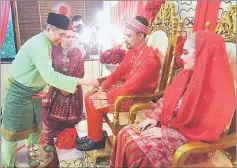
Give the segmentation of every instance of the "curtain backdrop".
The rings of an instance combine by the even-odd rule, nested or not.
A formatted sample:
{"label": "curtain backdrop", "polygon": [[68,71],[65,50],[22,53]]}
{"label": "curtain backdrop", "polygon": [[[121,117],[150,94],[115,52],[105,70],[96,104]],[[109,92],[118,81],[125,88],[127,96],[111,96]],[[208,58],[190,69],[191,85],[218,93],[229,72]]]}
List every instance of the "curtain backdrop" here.
{"label": "curtain backdrop", "polygon": [[10,10],[10,5],[11,5],[10,1],[0,1],[0,49],[1,49],[4,42],[5,36],[7,29],[8,21]]}
{"label": "curtain backdrop", "polygon": [[146,1],[118,1],[116,5],[115,6],[111,6],[111,22],[113,22],[119,29],[123,30],[123,18],[126,13],[127,13],[135,17],[135,16],[140,15],[138,16],[143,16],[144,14],[144,7],[146,3]]}

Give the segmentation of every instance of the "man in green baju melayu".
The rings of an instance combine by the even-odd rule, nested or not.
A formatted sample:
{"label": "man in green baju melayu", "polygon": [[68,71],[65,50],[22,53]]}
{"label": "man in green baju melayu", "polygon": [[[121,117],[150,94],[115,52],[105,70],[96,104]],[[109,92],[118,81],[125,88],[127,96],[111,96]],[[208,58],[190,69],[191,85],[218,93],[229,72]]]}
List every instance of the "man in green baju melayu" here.
{"label": "man in green baju melayu", "polygon": [[60,44],[61,38],[66,35],[70,20],[65,16],[53,13],[49,13],[47,21],[47,27],[45,31],[33,37],[24,43],[17,54],[15,59],[12,64],[9,77],[8,78],[5,85],[5,96],[3,106],[3,121],[1,129],[2,135],[2,140],[1,153],[3,165],[6,167],[14,167],[16,159],[16,155],[17,141],[27,139],[32,132],[39,132],[39,129],[42,117],[41,110],[41,98],[45,96],[49,85],[60,89],[70,93],[74,93],[78,85],[96,86],[98,81],[80,79],[63,75],[55,71],[52,66],[51,54],[52,46]]}

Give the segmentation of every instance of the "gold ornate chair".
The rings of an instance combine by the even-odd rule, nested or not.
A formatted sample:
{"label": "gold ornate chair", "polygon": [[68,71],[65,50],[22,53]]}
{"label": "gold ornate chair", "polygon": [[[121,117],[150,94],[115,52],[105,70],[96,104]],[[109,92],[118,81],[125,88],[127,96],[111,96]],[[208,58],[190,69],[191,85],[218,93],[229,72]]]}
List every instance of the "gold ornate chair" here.
{"label": "gold ornate chair", "polygon": [[[171,167],[195,167],[193,168],[202,167],[236,167],[236,112],[235,112],[232,119],[229,124],[224,131],[220,139],[213,143],[198,142],[188,143],[179,147],[176,151],[174,155],[174,159]],[[217,25],[216,29],[216,33],[221,35],[225,38],[226,42],[227,53],[229,56],[230,64],[236,84],[236,26],[236,22],[234,21],[236,17],[236,8],[234,5],[230,5],[229,9]],[[206,153],[211,152],[214,154],[206,161],[198,164],[190,165],[184,165],[185,160],[190,154],[201,153]],[[150,108],[151,104],[134,104],[130,109],[130,116],[129,120],[133,123],[135,119],[137,111],[142,109],[146,109]],[[206,23],[206,29],[210,27],[209,23]],[[164,95],[160,94],[154,98],[162,97]]]}

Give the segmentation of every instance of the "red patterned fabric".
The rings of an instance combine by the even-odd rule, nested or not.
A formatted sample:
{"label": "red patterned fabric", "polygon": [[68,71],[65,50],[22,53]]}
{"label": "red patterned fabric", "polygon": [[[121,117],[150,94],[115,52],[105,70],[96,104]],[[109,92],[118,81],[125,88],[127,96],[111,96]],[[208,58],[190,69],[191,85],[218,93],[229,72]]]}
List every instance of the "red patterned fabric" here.
{"label": "red patterned fabric", "polygon": [[[196,61],[194,70],[192,71],[183,70],[177,77],[175,81],[167,89],[164,95],[164,106],[161,118],[161,124],[165,126],[169,125],[173,128],[177,128],[189,141],[217,141],[228,123],[229,123],[234,111],[236,104],[235,90],[233,77],[226,52],[225,43],[224,39],[220,36],[214,33],[206,31],[198,31],[195,38],[196,48]],[[182,95],[183,97],[181,106],[176,117],[172,119],[177,104]],[[183,95],[186,88],[184,96]]]}
{"label": "red patterned fabric", "polygon": [[[162,168],[166,167],[171,168],[174,153],[178,147],[188,142],[186,138],[179,132],[177,130],[164,127],[161,128],[162,132],[162,138],[145,138],[139,135],[141,134],[135,130],[133,126],[128,125],[119,132],[118,137],[116,143],[113,147],[112,154],[110,162],[110,168],[119,167],[137,167],[144,168],[149,167]],[[204,154],[194,154],[189,156],[185,163],[186,165],[193,164],[205,161],[210,157],[210,153]]]}
{"label": "red patterned fabric", "polygon": [[160,98],[157,102],[153,104],[151,108],[147,111],[146,111],[144,115],[144,119],[151,118],[156,119],[154,120],[160,121],[161,114],[163,107],[163,103],[164,99],[162,98]]}
{"label": "red patterned fabric", "polygon": [[[105,113],[106,112],[112,112],[114,111],[114,107],[113,104],[109,104],[107,100],[89,100],[91,101],[91,105],[93,106],[95,110],[98,109],[103,109]],[[127,100],[122,102],[121,107],[122,112],[128,112],[129,108],[134,104],[138,103],[147,102],[147,101],[130,100]],[[118,82],[110,87],[110,88],[105,89],[107,94],[110,91],[112,91],[121,87],[125,82],[124,81],[120,81]],[[142,94],[148,94],[152,92],[150,92],[145,92]]]}
{"label": "red patterned fabric", "polygon": [[146,26],[142,23],[136,19],[131,16],[130,14],[126,14],[124,17],[124,23],[125,27],[132,30],[136,32],[140,32],[145,34],[149,34],[150,30],[149,26]]}

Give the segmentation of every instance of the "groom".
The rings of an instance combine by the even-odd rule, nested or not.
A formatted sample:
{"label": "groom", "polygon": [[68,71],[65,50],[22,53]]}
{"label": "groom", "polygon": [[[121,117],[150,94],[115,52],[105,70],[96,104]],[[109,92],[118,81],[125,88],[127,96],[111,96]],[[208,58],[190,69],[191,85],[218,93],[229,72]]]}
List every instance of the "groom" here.
{"label": "groom", "polygon": [[[125,39],[126,47],[129,49],[125,56],[123,61],[118,67],[105,81],[101,86],[104,90],[110,90],[107,92],[98,92],[91,96],[86,96],[85,99],[86,108],[88,125],[88,137],[84,137],[77,139],[77,149],[83,151],[88,151],[96,149],[104,148],[105,144],[105,139],[103,133],[103,113],[111,111],[111,108],[101,108],[96,105],[96,100],[100,100],[103,102],[107,101],[110,107],[112,107],[115,100],[118,96],[138,94],[153,93],[157,87],[158,81],[158,76],[160,68],[160,62],[158,57],[156,53],[151,48],[146,45],[145,38],[148,33],[149,33],[148,22],[144,17],[137,16],[136,18],[126,15],[124,19],[125,25]],[[117,88],[112,88],[112,85],[116,84],[120,79],[126,81]]]}

